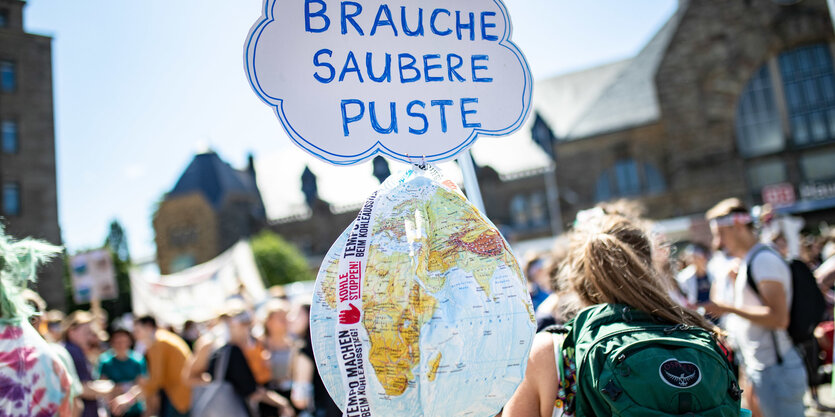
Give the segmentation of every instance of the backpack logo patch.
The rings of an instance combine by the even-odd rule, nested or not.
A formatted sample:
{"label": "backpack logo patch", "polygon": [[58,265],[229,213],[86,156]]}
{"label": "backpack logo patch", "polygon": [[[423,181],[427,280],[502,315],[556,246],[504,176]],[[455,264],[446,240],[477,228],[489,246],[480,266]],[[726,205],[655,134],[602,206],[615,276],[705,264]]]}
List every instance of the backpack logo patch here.
{"label": "backpack logo patch", "polygon": [[701,372],[697,365],[690,362],[679,361],[673,358],[663,362],[659,368],[659,372],[662,379],[667,384],[676,388],[689,388],[698,384],[701,380]]}

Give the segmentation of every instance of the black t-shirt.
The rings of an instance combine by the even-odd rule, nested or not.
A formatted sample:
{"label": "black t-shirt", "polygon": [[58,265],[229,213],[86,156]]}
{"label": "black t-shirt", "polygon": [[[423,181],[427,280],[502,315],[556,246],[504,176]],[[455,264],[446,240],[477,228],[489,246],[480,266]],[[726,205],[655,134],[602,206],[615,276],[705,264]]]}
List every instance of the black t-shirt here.
{"label": "black t-shirt", "polygon": [[231,384],[234,389],[247,409],[246,404],[246,399],[257,390],[257,383],[242,351],[238,346],[227,344],[211,354],[208,367],[208,371],[214,381],[215,375],[216,363],[222,353],[227,352],[229,356],[226,374],[224,379]]}

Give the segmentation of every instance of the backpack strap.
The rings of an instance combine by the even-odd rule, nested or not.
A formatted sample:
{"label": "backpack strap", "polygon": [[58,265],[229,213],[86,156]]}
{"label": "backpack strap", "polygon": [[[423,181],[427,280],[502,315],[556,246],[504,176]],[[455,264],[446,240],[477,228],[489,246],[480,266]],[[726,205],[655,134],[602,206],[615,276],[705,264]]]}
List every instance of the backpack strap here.
{"label": "backpack strap", "polygon": [[[770,251],[771,249],[767,246],[763,246],[753,253],[750,260],[746,266],[747,285],[751,288],[760,302],[764,304],[764,301],[754,278],[752,266],[756,256],[765,251]],[[770,332],[772,341],[775,349],[777,364],[780,365],[784,362],[780,353],[778,344],[776,334],[772,329]]]}
{"label": "backpack strap", "polygon": [[[582,310],[574,320],[580,321],[582,326],[574,326],[572,334],[568,339],[579,340],[584,336],[584,333],[607,324],[620,322],[625,323],[635,322],[656,323],[660,323],[658,318],[650,314],[623,304],[602,304]],[[574,324],[573,320],[570,324]]]}

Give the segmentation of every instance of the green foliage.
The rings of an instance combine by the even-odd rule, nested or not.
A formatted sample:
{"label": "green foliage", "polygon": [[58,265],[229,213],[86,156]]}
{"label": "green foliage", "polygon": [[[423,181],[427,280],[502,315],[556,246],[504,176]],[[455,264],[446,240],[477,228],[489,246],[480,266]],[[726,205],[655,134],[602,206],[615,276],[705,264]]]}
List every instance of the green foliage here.
{"label": "green foliage", "polygon": [[303,254],[293,245],[277,234],[265,229],[251,240],[251,245],[257,265],[264,281],[267,286],[281,285],[298,281],[312,280],[314,277]]}
{"label": "green foliage", "polygon": [[105,246],[110,248],[116,257],[123,262],[130,263],[130,255],[128,247],[126,234],[122,226],[118,220],[113,220],[110,225],[110,230],[105,242]]}

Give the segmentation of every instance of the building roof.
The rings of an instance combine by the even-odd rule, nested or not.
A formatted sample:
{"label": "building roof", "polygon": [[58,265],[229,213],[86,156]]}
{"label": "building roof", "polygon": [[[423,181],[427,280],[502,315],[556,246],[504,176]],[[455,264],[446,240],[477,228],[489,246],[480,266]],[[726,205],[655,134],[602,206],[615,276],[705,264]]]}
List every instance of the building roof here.
{"label": "building roof", "polygon": [[183,173],[172,190],[168,193],[166,197],[174,197],[191,193],[196,191],[202,193],[210,204],[216,209],[220,208],[225,198],[230,194],[237,193],[241,194],[258,195],[258,191],[255,179],[251,173],[245,170],[241,171],[233,168],[225,162],[213,151],[197,154]]}
{"label": "building roof", "polygon": [[658,120],[661,115],[655,85],[655,76],[669,44],[677,28],[685,8],[684,2],[681,2],[679,8],[636,57],[630,60],[601,92],[598,97],[585,108],[564,136],[557,135],[562,139],[570,140],[588,137],[641,125]]}

